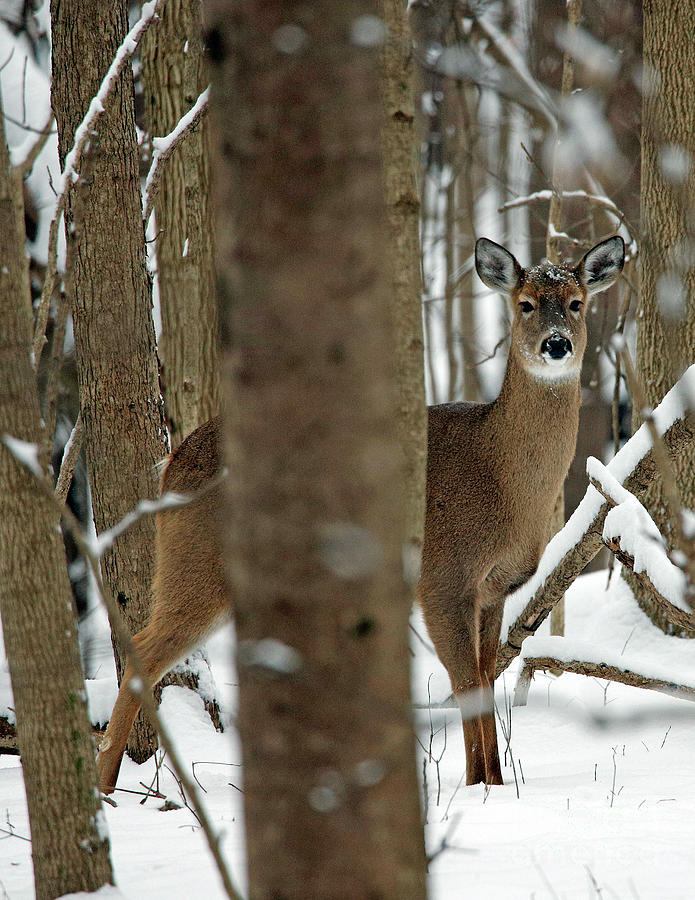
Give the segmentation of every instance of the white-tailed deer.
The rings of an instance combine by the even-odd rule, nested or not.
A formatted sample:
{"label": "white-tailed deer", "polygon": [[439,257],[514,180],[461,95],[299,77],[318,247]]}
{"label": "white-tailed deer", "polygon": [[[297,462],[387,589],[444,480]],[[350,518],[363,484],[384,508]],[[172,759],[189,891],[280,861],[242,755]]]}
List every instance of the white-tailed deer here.
{"label": "white-tailed deer", "polygon": [[586,297],[610,286],[622,270],[625,250],[622,238],[613,237],[594,246],[575,268],[544,263],[525,271],[506,249],[484,238],[476,243],[475,259],[478,275],[487,286],[510,297],[512,314],[510,350],[503,384],[497,399],[490,403],[447,403],[429,408],[426,519],[419,597],[427,627],[438,654],[447,671],[463,717],[467,783],[502,784],[493,705],[494,674],[505,596],[533,575],[548,539],[552,514],[575,451],[580,407],[580,370],[586,343]]}
{"label": "white-tailed deer", "polygon": [[[430,634],[462,707],[468,783],[502,781],[491,701],[482,714],[467,715],[465,695],[478,689],[491,698],[504,597],[533,574],[548,538],[553,509],[575,450],[580,400],[579,374],[586,341],[585,306],[588,296],[611,285],[623,267],[624,243],[615,236],[595,246],[574,269],[546,264],[524,271],[509,251],[484,238],[476,244],[476,269],[486,285],[509,295],[513,310],[510,353],[503,385],[498,399],[488,404],[452,403],[429,408],[426,523],[419,597]],[[158,514],[153,605],[150,622],[133,640],[148,678],[154,684],[231,611],[231,600],[225,583],[220,534],[220,487],[214,487],[190,505]],[[212,420],[194,431],[169,458],[162,479],[162,492],[196,493],[219,472],[219,420]],[[98,764],[101,790],[113,791],[126,743],[141,702],[130,686],[136,670],[128,663],[111,719],[99,749]]]}

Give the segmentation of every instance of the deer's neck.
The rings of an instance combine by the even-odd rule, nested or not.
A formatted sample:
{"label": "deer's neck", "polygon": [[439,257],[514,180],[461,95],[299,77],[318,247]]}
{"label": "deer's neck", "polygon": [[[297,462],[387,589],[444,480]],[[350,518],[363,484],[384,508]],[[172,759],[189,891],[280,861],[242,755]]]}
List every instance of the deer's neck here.
{"label": "deer's neck", "polygon": [[571,377],[556,380],[539,378],[527,372],[511,352],[500,394],[493,405],[492,413],[498,446],[508,449],[511,456],[538,452],[546,463],[554,458],[559,468],[563,470],[562,478],[574,454],[579,420],[580,392],[579,367]]}

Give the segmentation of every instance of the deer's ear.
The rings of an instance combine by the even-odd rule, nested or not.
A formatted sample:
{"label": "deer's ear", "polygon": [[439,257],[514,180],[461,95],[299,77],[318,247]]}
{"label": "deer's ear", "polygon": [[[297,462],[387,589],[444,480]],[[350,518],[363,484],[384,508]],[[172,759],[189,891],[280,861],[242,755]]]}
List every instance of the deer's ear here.
{"label": "deer's ear", "polygon": [[575,272],[580,282],[586,289],[589,295],[605,290],[613,284],[623,269],[625,253],[625,245],[621,236],[615,236],[601,242],[588,251],[576,268]]}
{"label": "deer's ear", "polygon": [[483,283],[489,288],[509,294],[519,284],[523,271],[521,267],[513,255],[502,246],[486,238],[480,238],[475,244],[475,260],[476,270]]}

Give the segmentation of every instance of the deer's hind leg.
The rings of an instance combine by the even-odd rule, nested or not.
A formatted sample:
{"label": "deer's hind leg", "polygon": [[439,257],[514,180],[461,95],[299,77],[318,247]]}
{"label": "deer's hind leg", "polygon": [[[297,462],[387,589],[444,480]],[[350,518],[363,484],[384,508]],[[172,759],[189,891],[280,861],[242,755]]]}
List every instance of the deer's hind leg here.
{"label": "deer's hind leg", "polygon": [[447,670],[458,705],[461,712],[466,756],[466,784],[486,782],[486,769],[483,725],[481,713],[484,696],[484,686],[481,678],[479,662],[479,631],[477,602],[475,592],[467,591],[455,601],[448,595],[440,598],[426,593],[421,587],[420,599],[427,628],[440,660]]}
{"label": "deer's hind leg", "polygon": [[504,602],[496,602],[479,609],[479,661],[481,681],[483,686],[484,710],[481,715],[481,728],[485,762],[485,784],[503,784],[496,729],[494,699],[494,685],[497,653],[504,607]]}

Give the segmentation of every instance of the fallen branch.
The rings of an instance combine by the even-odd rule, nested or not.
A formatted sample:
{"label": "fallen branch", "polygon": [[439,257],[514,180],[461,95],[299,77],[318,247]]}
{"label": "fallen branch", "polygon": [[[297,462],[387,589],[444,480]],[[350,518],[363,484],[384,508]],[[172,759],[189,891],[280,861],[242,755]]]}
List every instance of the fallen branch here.
{"label": "fallen branch", "polygon": [[535,671],[553,669],[622,683],[627,685],[655,691],[679,698],[695,702],[695,687],[648,677],[630,670],[611,665],[580,660],[564,660],[549,656],[529,657],[524,660],[524,666],[515,692],[514,705],[524,705],[525,697],[518,692],[529,684]]}
{"label": "fallen branch", "polygon": [[[496,678],[500,675],[520,652],[523,640],[536,632],[556,603],[603,545],[603,524],[611,506],[591,484],[583,499],[563,529],[550,541],[532,578],[507,599],[507,607],[512,616],[512,623],[498,648]],[[654,411],[653,416],[669,457],[675,458],[695,440],[695,424],[691,413],[685,409],[684,398],[695,395],[695,366],[691,366]],[[606,467],[619,482],[639,499],[645,492],[657,470],[647,425],[643,425]]]}

